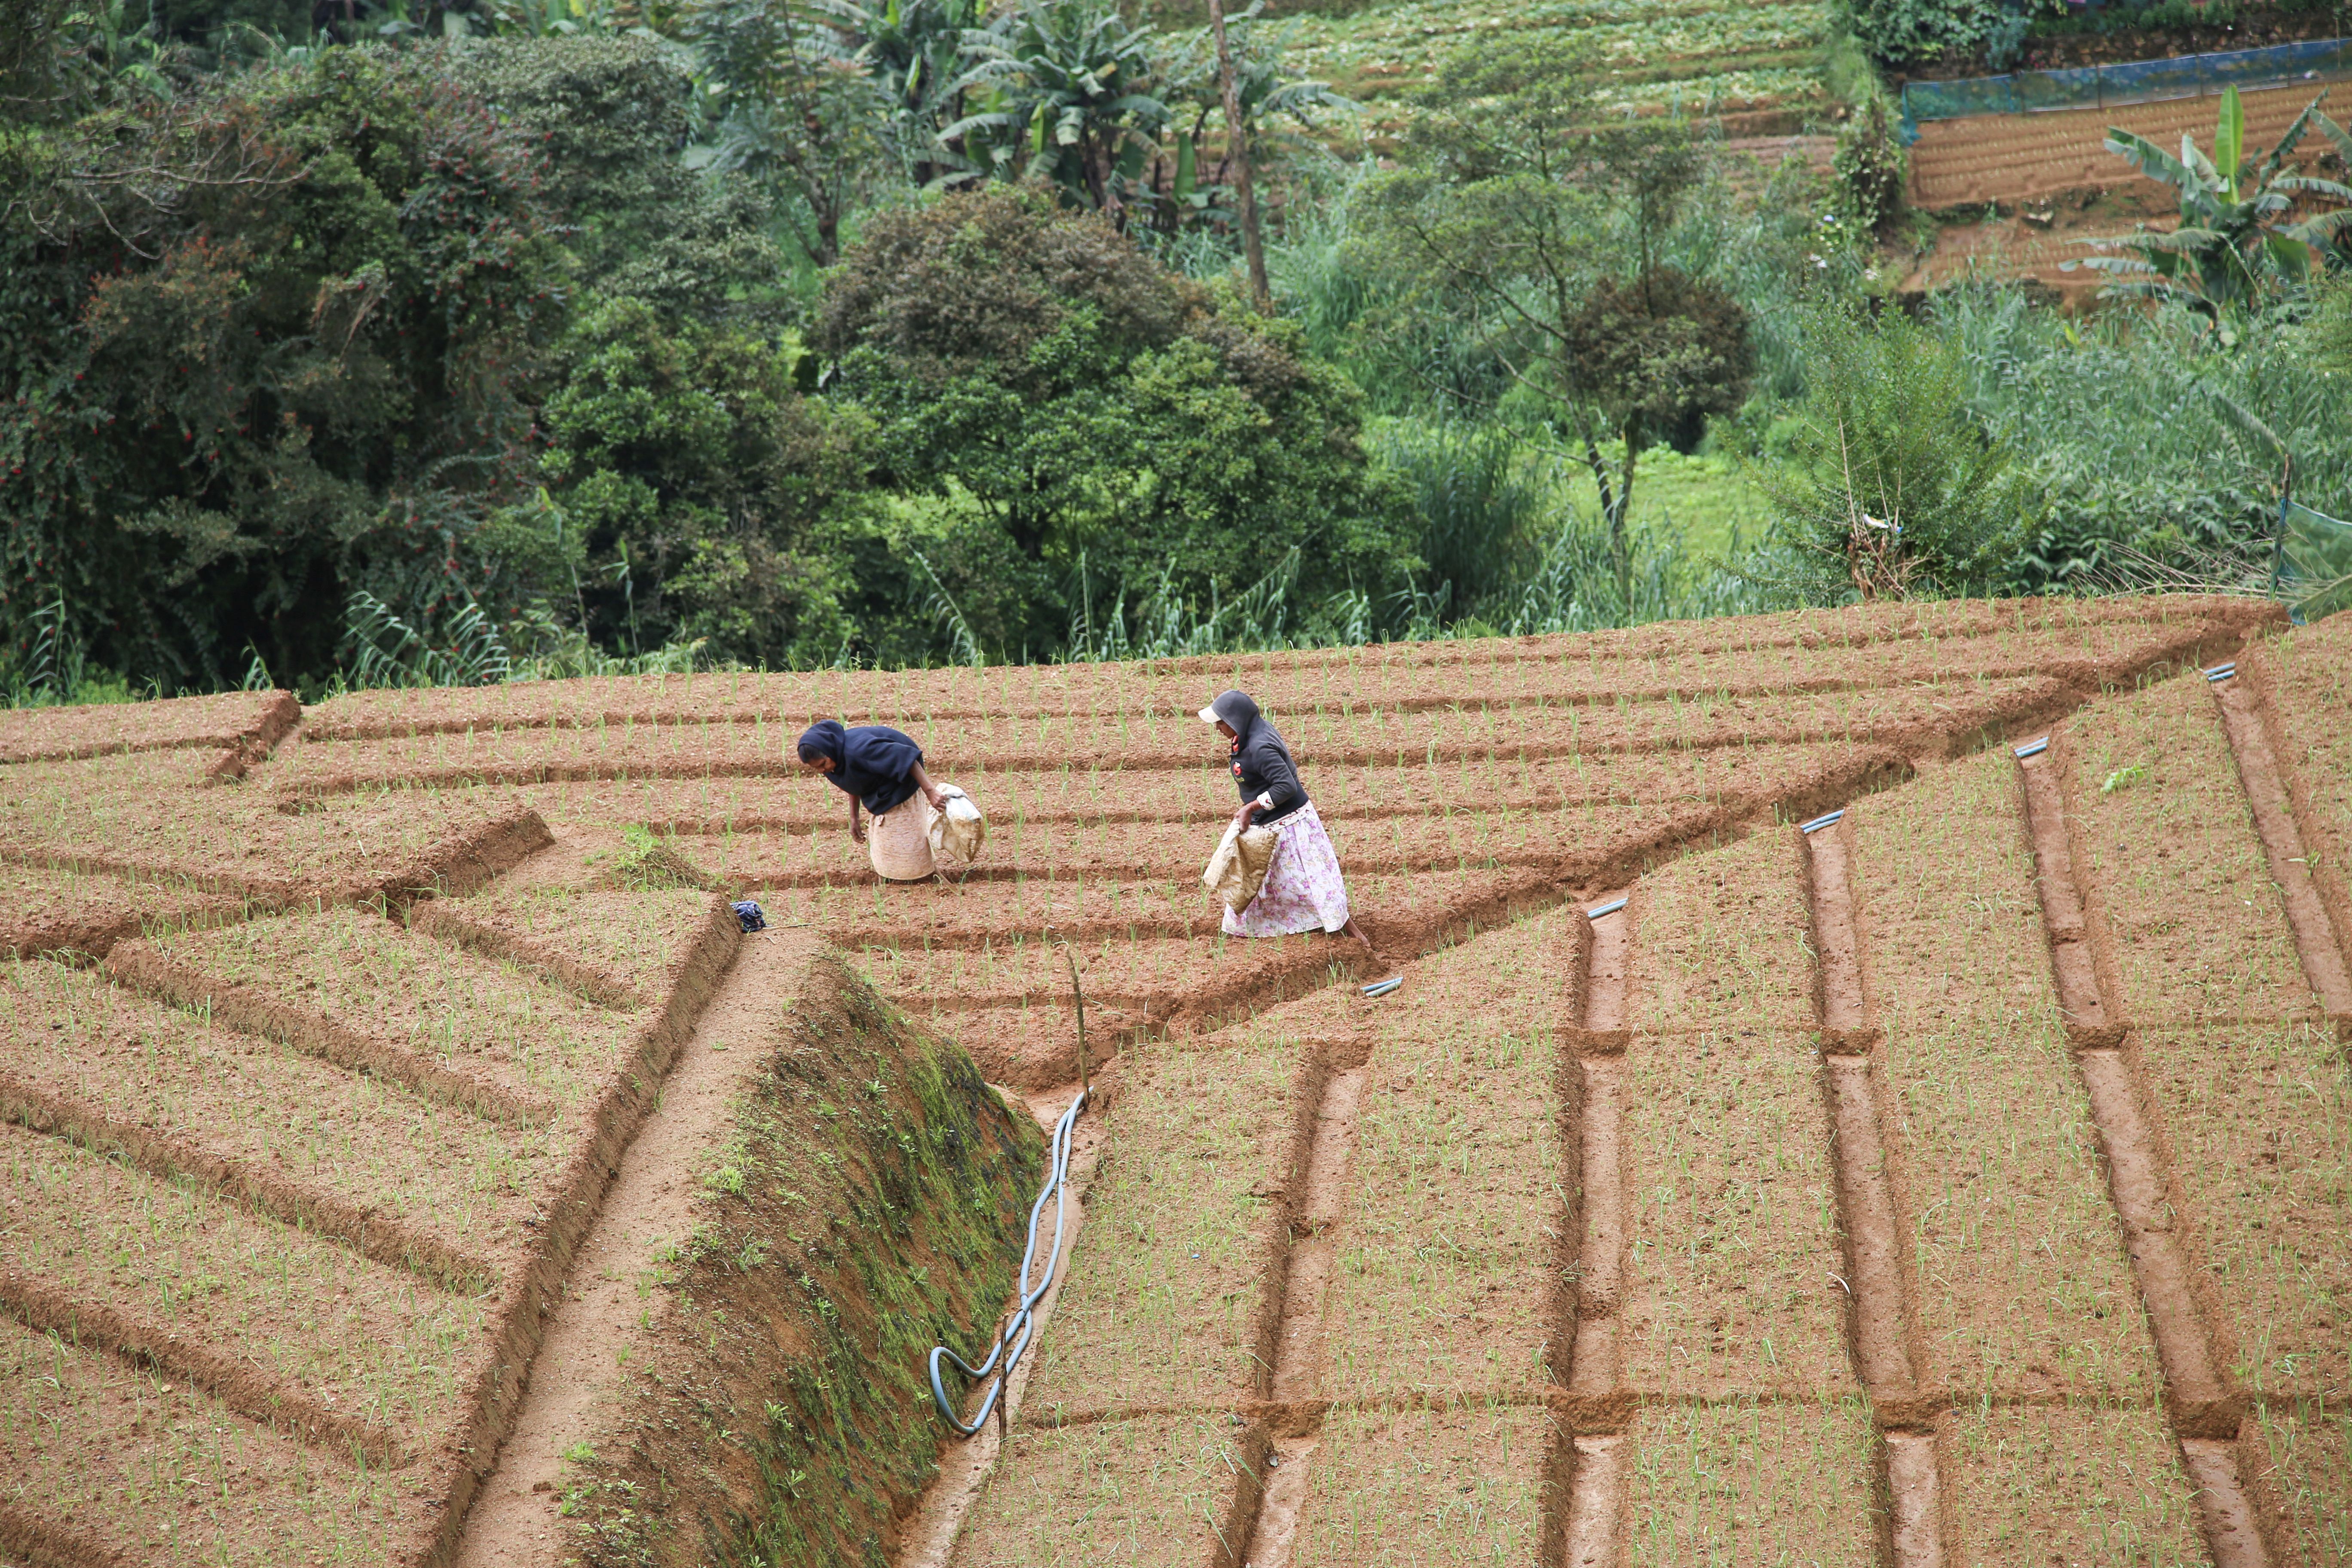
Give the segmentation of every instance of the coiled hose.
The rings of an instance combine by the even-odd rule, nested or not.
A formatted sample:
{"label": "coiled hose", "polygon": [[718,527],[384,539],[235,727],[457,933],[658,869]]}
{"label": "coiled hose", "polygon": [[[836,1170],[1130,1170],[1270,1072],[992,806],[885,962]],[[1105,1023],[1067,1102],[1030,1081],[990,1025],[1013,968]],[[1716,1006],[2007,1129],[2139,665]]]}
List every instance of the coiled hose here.
{"label": "coiled hose", "polygon": [[[1051,1287],[1061,1251],[1066,1207],[1065,1192],[1075,1126],[1090,1096],[1090,1086],[1083,1089],[1056,1123],[1052,1139],[1049,1173],[1030,1213],[1026,1245],[1021,1267],[1021,1297],[987,1358],[978,1367],[968,1363],[942,1344],[932,1348],[929,1359],[930,1386],[939,1414],[964,1436],[979,1432],[1006,1391],[1010,1380],[1034,1331],[1034,1310]],[[993,1378],[993,1382],[971,1422],[963,1422],[942,1384],[941,1362],[944,1357],[970,1382]],[[1055,1219],[1043,1275],[1033,1287],[1028,1281],[1034,1261],[1040,1218],[1048,1198],[1055,1201]]]}

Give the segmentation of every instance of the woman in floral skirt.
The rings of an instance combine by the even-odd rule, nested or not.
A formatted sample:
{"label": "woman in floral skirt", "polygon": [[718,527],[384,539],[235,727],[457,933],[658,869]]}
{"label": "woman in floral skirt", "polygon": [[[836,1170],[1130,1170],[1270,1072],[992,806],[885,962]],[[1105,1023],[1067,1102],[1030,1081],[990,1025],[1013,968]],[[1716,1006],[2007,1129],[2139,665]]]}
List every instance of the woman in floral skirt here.
{"label": "woman in floral skirt", "polygon": [[1344,934],[1362,943],[1381,978],[1361,987],[1367,995],[1383,995],[1402,984],[1351,916],[1341,868],[1329,837],[1305,790],[1284,741],[1253,700],[1241,690],[1227,690],[1198,714],[1230,741],[1229,763],[1242,799],[1234,818],[1244,831],[1253,826],[1272,827],[1278,836],[1257,898],[1238,913],[1226,909],[1222,927],[1227,934],[1252,937],[1284,935],[1316,930]]}

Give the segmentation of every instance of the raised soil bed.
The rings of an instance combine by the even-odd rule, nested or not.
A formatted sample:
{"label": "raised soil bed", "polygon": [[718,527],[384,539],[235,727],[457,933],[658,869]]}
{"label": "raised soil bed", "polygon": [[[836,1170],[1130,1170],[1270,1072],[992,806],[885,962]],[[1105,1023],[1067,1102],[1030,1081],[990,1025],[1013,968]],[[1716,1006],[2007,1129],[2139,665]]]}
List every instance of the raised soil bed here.
{"label": "raised soil bed", "polygon": [[2315,1002],[2209,686],[2201,679],[2171,680],[2105,704],[2070,725],[2074,764],[2071,805],[2077,878],[2090,880],[2102,914],[2125,1017],[2145,1025],[2306,1016]]}
{"label": "raised soil bed", "polygon": [[2156,1360],[2098,1160],[2098,1139],[2054,1005],[2049,953],[2018,809],[2013,763],[2003,751],[1952,765],[1895,795],[1856,804],[1853,873],[1866,984],[1885,1028],[1883,1125],[1900,1152],[1891,1164],[1900,1215],[1909,1234],[1924,1384],[1962,1394],[1978,1389],[2154,1402],[2159,1394]]}
{"label": "raised soil bed", "polygon": [[1720,1405],[1696,1405],[1644,1408],[1636,1415],[1628,1441],[1624,1562],[1644,1568],[1678,1568],[1696,1563],[1800,1563],[1829,1568],[1866,1568],[1879,1560],[1874,1549],[1878,1503],[1873,1493],[1873,1436],[1867,1409],[1857,1401],[1788,1405],[1738,1401]]}

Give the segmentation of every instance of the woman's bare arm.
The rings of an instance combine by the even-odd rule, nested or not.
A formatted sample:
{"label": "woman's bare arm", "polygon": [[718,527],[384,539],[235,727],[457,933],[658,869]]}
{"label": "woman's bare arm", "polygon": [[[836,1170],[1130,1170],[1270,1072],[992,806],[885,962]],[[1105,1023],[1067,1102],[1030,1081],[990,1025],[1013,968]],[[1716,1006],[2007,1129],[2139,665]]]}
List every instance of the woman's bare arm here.
{"label": "woman's bare arm", "polygon": [[935,810],[944,810],[946,798],[943,792],[929,779],[921,763],[919,760],[911,765],[910,775],[927,800]]}

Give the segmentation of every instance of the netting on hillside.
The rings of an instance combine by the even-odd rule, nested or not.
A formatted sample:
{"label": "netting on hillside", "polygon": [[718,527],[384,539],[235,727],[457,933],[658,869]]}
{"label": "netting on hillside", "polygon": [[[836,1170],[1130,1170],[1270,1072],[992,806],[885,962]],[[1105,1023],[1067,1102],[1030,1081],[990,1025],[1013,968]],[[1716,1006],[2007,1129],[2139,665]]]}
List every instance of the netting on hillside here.
{"label": "netting on hillside", "polygon": [[2024,71],[1962,80],[1908,82],[1903,89],[1903,108],[1907,121],[2130,104],[2219,94],[2231,84],[2243,89],[2352,79],[2352,39],[2333,38],[2246,50],[2051,71]]}

